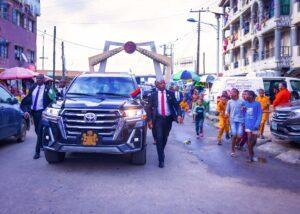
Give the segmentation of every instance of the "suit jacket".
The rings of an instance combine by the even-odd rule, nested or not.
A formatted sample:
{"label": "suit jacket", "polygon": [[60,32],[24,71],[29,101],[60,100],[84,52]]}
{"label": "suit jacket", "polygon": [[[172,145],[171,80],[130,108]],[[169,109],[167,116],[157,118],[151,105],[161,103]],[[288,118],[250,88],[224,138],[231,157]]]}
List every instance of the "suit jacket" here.
{"label": "suit jacket", "polygon": [[[177,101],[174,93],[168,90],[166,90],[167,103],[168,103],[169,108],[173,121],[177,121],[177,117],[180,116],[182,116],[181,109],[178,102]],[[158,91],[154,91],[150,96],[150,98],[148,106],[146,112],[147,110],[147,115],[148,121],[155,121],[158,115]]]}
{"label": "suit jacket", "polygon": [[[32,99],[32,94],[34,90],[37,86],[37,84],[34,84],[30,89],[28,95],[22,100],[21,104],[21,108],[24,112],[28,112],[31,113]],[[45,86],[45,88],[43,96],[43,109],[46,109],[48,105],[49,106],[52,101],[49,96],[48,94],[50,89],[49,87]]]}
{"label": "suit jacket", "polygon": [[[179,104],[183,99],[183,94],[180,90],[179,93],[179,102],[178,100]],[[175,95],[175,91],[174,94]],[[175,97],[176,97],[177,96],[175,96]]]}

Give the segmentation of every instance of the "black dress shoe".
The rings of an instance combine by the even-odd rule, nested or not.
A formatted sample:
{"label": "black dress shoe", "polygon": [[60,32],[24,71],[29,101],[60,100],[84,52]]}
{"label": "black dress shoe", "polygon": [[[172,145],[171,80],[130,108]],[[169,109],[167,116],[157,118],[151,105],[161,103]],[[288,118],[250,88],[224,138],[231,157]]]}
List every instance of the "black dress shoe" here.
{"label": "black dress shoe", "polygon": [[39,153],[35,153],[35,154],[33,158],[34,159],[39,159],[40,158],[40,154]]}
{"label": "black dress shoe", "polygon": [[159,168],[164,168],[164,162],[159,162]]}

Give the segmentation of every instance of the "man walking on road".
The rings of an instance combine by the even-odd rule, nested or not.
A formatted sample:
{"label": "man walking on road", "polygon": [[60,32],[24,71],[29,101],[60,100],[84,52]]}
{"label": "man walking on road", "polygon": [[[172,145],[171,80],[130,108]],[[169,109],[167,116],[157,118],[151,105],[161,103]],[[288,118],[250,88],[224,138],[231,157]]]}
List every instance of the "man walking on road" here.
{"label": "man walking on road", "polygon": [[24,115],[27,120],[31,115],[32,115],[37,136],[37,140],[35,154],[33,158],[37,160],[40,156],[40,150],[42,146],[41,137],[40,127],[41,125],[42,113],[46,108],[52,101],[49,96],[49,90],[50,90],[44,83],[44,75],[40,74],[36,77],[36,84],[30,89],[29,93],[23,100],[21,104],[21,106],[22,110],[26,113]]}
{"label": "man walking on road", "polygon": [[164,165],[165,155],[164,150],[167,143],[168,137],[172,127],[172,121],[176,121],[181,124],[182,120],[181,110],[173,92],[166,90],[166,84],[164,80],[160,80],[155,83],[158,90],[151,94],[147,111],[148,119],[148,127],[155,130],[157,143],[156,144],[159,162],[159,167],[163,169]]}

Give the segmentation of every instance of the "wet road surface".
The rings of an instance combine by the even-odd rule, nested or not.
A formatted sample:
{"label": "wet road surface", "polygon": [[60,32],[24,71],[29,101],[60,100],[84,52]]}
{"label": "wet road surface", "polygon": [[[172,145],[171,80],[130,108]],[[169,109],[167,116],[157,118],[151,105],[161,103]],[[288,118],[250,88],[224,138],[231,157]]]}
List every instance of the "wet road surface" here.
{"label": "wet road surface", "polygon": [[[189,117],[183,126],[174,125],[166,151],[166,165],[164,169],[158,168],[156,150],[149,131],[148,136],[148,163],[144,166],[133,166],[129,164],[129,156],[113,156],[94,154],[70,154],[64,163],[50,166],[45,160],[43,154],[39,160],[33,160],[34,143],[36,138],[32,130],[28,135],[26,142],[19,144],[9,141],[0,142],[0,213],[159,213],[278,213],[299,213],[300,207],[300,171],[299,166],[286,164],[274,159],[263,153],[258,153],[257,156],[266,158],[266,163],[257,162],[250,164],[246,162],[247,152],[239,152],[237,158],[230,158],[229,142],[217,147],[215,138],[217,130],[209,125],[205,125],[205,137],[201,140],[197,140],[194,135],[193,124]],[[193,142],[187,146],[182,142],[189,138]]]}

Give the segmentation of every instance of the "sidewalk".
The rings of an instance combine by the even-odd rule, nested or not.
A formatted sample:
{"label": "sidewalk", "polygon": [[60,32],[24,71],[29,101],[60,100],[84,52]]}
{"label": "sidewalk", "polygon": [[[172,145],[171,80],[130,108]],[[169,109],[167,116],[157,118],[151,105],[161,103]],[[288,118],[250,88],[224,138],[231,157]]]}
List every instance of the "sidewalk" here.
{"label": "sidewalk", "polygon": [[[287,163],[300,165],[300,146],[297,146],[287,142],[272,139],[271,133],[270,130],[270,126],[266,124],[264,134],[265,138],[264,140],[260,139],[258,139],[258,143],[257,149],[263,152],[267,152],[269,154],[273,157]],[[207,118],[215,128],[218,128],[218,117],[213,115],[207,115]]]}

